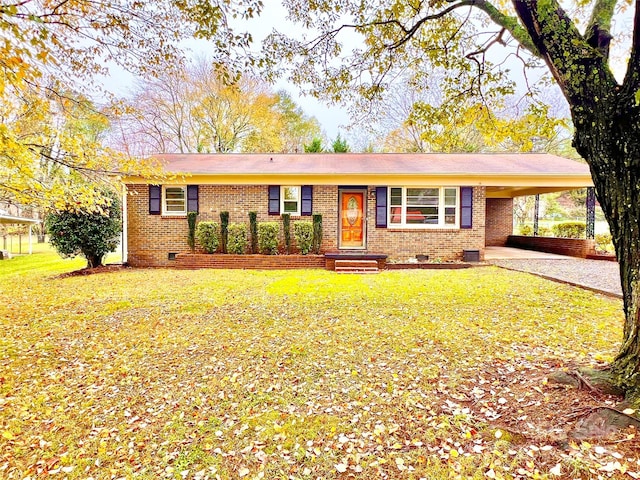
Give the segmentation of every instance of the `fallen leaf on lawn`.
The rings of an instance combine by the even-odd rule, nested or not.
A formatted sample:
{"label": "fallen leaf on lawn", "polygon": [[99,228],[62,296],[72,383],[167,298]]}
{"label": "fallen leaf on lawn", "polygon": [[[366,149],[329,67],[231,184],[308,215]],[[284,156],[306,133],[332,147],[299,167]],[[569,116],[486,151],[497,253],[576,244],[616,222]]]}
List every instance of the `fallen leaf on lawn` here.
{"label": "fallen leaf on lawn", "polygon": [[620,463],[616,461],[617,462],[610,462],[600,467],[599,470],[607,472],[622,471],[623,469]]}
{"label": "fallen leaf on lawn", "polygon": [[336,464],[335,467],[338,472],[343,473],[347,470],[347,465],[345,464],[339,463],[341,464]]}

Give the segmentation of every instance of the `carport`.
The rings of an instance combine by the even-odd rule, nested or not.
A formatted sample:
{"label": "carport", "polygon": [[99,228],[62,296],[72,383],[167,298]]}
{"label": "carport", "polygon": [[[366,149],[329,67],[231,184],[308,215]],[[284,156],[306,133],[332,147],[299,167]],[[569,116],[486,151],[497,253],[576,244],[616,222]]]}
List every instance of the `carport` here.
{"label": "carport", "polygon": [[29,240],[28,247],[28,253],[32,255],[32,239],[33,241],[32,229],[33,225],[41,222],[41,220],[30,218],[10,215],[4,211],[0,211],[0,224],[27,225],[29,226],[28,235]]}

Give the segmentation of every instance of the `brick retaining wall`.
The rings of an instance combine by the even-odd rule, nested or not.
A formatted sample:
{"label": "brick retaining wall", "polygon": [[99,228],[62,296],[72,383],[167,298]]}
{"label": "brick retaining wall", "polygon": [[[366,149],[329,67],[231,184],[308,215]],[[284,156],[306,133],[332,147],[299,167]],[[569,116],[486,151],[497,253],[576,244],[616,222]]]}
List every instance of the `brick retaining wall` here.
{"label": "brick retaining wall", "polygon": [[217,268],[220,269],[250,269],[265,270],[319,268],[325,268],[325,259],[323,255],[245,255],[223,254],[201,254],[181,253],[176,256],[175,263],[171,263],[175,268],[186,269]]}
{"label": "brick retaining wall", "polygon": [[582,258],[587,258],[587,256],[595,253],[595,241],[591,239],[575,239],[552,237],[526,236],[510,235],[507,242],[507,246],[556,254]]}

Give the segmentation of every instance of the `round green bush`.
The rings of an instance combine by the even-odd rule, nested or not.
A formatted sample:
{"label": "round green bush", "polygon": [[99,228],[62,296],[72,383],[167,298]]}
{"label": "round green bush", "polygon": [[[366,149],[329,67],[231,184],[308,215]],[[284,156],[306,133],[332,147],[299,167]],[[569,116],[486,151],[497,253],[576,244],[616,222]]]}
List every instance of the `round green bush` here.
{"label": "round green bush", "polygon": [[524,224],[519,226],[519,231],[520,235],[525,236],[532,236],[533,234],[533,227],[529,225]]}
{"label": "round green bush", "polygon": [[553,226],[553,232],[554,236],[564,238],[570,238],[574,239],[585,238],[586,226],[585,222],[562,222],[564,223],[559,223]]}
{"label": "round green bush", "polygon": [[77,255],[85,256],[89,268],[94,268],[102,265],[103,259],[106,254],[116,249],[119,243],[122,224],[121,217],[121,206],[119,198],[115,192],[103,191],[105,205],[98,211],[87,211],[74,209],[62,210],[48,214],[45,220],[45,226],[50,238],[50,242],[60,255],[64,257],[73,257]]}
{"label": "round green bush", "polygon": [[610,233],[603,233],[599,234],[596,234],[595,237],[596,251],[602,252],[613,253],[615,250],[612,241],[612,237]]}

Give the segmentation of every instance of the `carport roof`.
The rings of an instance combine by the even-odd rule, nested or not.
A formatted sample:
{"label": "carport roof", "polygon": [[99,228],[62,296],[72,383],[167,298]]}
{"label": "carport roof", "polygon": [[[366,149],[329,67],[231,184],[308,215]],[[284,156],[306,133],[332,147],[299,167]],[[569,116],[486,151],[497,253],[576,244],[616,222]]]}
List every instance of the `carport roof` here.
{"label": "carport roof", "polygon": [[33,224],[40,223],[40,220],[36,219],[7,215],[9,214],[0,213],[0,224]]}

